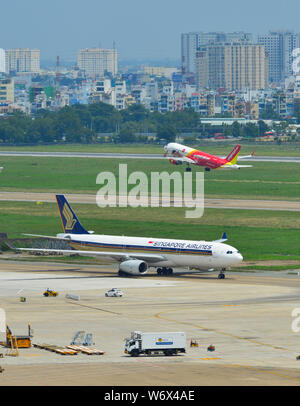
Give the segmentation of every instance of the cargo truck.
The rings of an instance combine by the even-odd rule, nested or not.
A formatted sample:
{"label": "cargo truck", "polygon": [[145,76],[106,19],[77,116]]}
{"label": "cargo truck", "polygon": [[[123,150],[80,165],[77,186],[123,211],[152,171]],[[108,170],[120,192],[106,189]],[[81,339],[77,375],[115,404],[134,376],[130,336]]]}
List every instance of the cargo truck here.
{"label": "cargo truck", "polygon": [[125,340],[125,353],[131,355],[133,358],[142,354],[148,355],[155,354],[163,354],[167,356],[173,355],[186,352],[186,334],[183,332],[153,332],[143,333],[140,331],[135,331],[131,333],[131,337]]}

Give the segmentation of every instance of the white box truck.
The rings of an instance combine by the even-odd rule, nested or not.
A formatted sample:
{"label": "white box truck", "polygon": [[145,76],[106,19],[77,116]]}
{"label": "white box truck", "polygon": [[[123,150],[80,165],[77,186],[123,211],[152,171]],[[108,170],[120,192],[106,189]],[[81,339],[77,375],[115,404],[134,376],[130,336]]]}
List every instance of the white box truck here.
{"label": "white box truck", "polygon": [[168,356],[186,352],[186,334],[183,332],[153,332],[143,333],[139,331],[135,331],[131,333],[131,337],[125,340],[125,353],[135,357],[141,354],[149,355],[157,353],[162,353]]}

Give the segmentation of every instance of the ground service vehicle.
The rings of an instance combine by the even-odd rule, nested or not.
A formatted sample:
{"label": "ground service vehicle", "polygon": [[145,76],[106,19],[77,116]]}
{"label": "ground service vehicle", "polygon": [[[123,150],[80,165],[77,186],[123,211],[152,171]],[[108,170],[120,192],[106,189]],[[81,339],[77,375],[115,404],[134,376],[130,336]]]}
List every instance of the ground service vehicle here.
{"label": "ground service vehicle", "polygon": [[50,289],[46,289],[46,291],[42,294],[46,297],[56,297],[58,294],[59,293]]}
{"label": "ground service vehicle", "polygon": [[106,298],[107,297],[121,297],[123,296],[123,292],[119,289],[115,288],[113,288],[109,290],[105,293]]}
{"label": "ground service vehicle", "polygon": [[141,354],[149,355],[157,353],[162,353],[167,356],[186,352],[186,334],[183,332],[155,332],[143,333],[139,331],[135,331],[131,333],[131,338],[126,339],[125,346],[125,353],[134,356],[138,356]]}

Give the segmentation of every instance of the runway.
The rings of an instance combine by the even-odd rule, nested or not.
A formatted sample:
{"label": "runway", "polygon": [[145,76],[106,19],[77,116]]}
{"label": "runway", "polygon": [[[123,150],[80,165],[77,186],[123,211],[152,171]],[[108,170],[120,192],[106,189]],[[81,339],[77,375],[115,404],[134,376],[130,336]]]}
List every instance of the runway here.
{"label": "runway", "polygon": [[[285,211],[292,211],[296,212],[300,211],[300,202],[298,201],[265,200],[235,199],[223,199],[204,198],[204,208],[236,209],[253,210],[262,210]],[[20,201],[43,202],[56,202],[54,193],[34,192],[0,192],[0,201]],[[92,204],[96,204],[96,195],[88,194],[65,194],[65,195],[70,203]],[[171,205],[175,203],[171,201]]]}
{"label": "runway", "polygon": [[[47,152],[25,151],[0,151],[0,156],[11,156],[18,157],[22,156],[27,157],[40,157],[75,158],[98,158],[121,159],[165,159],[162,154],[137,154],[115,153],[91,153],[81,152]],[[243,159],[243,161],[270,162],[281,162],[296,163],[300,163],[300,157],[259,156],[254,156],[253,158],[247,159]]]}

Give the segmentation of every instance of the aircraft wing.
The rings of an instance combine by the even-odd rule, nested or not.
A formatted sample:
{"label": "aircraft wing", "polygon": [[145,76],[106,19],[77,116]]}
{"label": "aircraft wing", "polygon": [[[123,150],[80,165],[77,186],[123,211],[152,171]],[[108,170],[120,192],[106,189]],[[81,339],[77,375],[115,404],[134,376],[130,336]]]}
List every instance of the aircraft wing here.
{"label": "aircraft wing", "polygon": [[153,263],[158,262],[165,261],[166,259],[164,255],[160,255],[143,253],[136,253],[114,252],[107,252],[82,250],[46,249],[24,248],[17,248],[17,250],[31,252],[37,252],[52,253],[68,255],[72,255],[77,254],[83,256],[90,256],[94,257],[110,258],[119,262],[126,261],[124,260],[134,259],[143,260],[149,263]]}
{"label": "aircraft wing", "polygon": [[23,235],[34,237],[45,238],[50,239],[61,240],[70,242],[70,240],[71,239],[67,238],[52,236],[39,235],[33,234],[29,234],[23,233]]}
{"label": "aircraft wing", "polygon": [[[250,155],[240,156],[239,155],[237,160],[248,159],[250,159],[254,157],[255,151],[253,151]],[[219,157],[223,159],[227,158],[224,156]]]}
{"label": "aircraft wing", "polygon": [[238,157],[238,160],[246,159],[250,159],[253,158],[254,154],[254,151],[251,155],[241,156]]}

